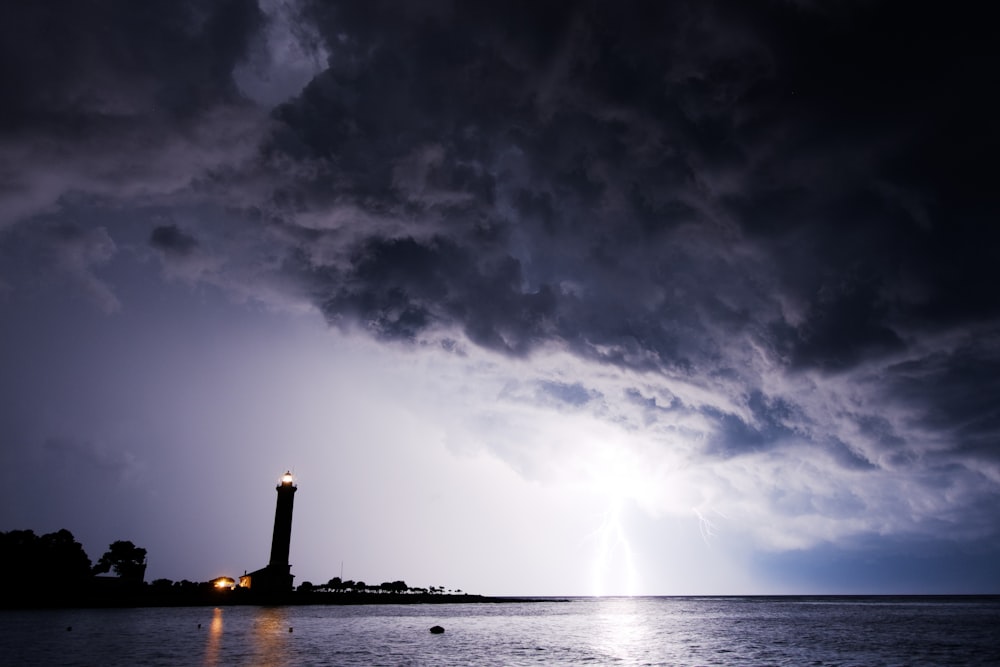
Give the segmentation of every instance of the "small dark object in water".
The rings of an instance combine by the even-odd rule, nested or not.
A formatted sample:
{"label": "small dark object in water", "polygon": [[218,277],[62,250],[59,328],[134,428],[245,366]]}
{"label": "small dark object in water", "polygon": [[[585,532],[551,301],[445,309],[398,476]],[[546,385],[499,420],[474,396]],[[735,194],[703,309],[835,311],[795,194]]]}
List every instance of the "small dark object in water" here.
{"label": "small dark object in water", "polygon": [[198,629],[201,629],[202,625],[200,622],[197,626]]}
{"label": "small dark object in water", "polygon": [[72,626],[67,626],[66,629],[66,631],[72,631]]}
{"label": "small dark object in water", "polygon": [[290,626],[288,629],[288,632],[291,633],[293,632],[293,627]]}
{"label": "small dark object in water", "polygon": [[433,634],[441,634],[445,631],[443,627],[436,625],[430,628],[430,632]]}

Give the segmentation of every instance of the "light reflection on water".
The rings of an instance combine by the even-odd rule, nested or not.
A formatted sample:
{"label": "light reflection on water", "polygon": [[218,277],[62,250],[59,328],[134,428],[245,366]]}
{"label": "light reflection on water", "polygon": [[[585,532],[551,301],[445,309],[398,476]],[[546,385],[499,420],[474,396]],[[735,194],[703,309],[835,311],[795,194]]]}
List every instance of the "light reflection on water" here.
{"label": "light reflection on water", "polygon": [[[1000,599],[903,600],[785,599],[739,598],[590,598],[561,602],[481,604],[194,608],[0,611],[0,663],[15,665],[204,665],[211,667],[234,665],[606,665],[831,665],[835,664],[1000,665],[1000,643],[994,636],[1000,623]],[[444,635],[429,634],[431,625],[445,626]]]}
{"label": "light reflection on water", "polygon": [[289,615],[289,608],[281,607],[265,607],[258,609],[257,614],[252,626],[251,639],[253,649],[252,664],[264,667],[269,667],[287,664],[288,659],[289,627],[288,619]]}
{"label": "light reflection on water", "polygon": [[600,607],[601,611],[596,616],[594,626],[595,630],[593,638],[595,652],[606,656],[616,662],[628,660],[649,654],[652,647],[654,632],[650,625],[651,619],[640,614],[633,599],[629,598],[614,598],[605,601]]}
{"label": "light reflection on water", "polygon": [[216,607],[213,611],[213,616],[209,628],[204,664],[208,667],[214,667],[219,664],[219,656],[223,632],[223,609]]}

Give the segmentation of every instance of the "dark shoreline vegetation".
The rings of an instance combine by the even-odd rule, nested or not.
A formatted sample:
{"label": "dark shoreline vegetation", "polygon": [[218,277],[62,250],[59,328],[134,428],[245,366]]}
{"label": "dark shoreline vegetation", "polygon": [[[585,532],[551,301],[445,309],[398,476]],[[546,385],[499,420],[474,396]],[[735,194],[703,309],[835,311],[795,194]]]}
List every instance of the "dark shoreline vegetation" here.
{"label": "dark shoreline vegetation", "polygon": [[173,581],[164,578],[145,583],[146,551],[129,541],[115,541],[94,565],[81,545],[67,529],[37,536],[31,529],[0,532],[0,570],[9,575],[4,594],[0,599],[0,608],[141,607],[251,605],[341,605],[396,604],[487,603],[528,602],[538,598],[491,597],[470,594],[440,586],[424,588],[409,587],[401,580],[372,585],[336,577],[321,585],[304,582],[294,591],[264,593],[240,587],[232,577],[218,577],[207,582]]}
{"label": "dark shoreline vegetation", "polygon": [[[145,583],[146,550],[126,541],[115,541],[94,565],[69,530],[63,530],[39,536],[29,529],[0,532],[0,568],[9,576],[0,603],[0,609],[104,608],[263,605],[392,605],[545,602],[566,602],[591,596],[550,596],[497,597],[472,594],[439,586],[425,588],[411,587],[399,580],[374,585],[335,577],[320,586],[305,581],[295,589],[282,592],[262,592],[238,586],[232,577],[220,577],[204,582],[157,580]],[[666,597],[746,601],[886,602],[924,600],[931,602],[1000,600],[998,594],[826,594],[635,596],[659,598]],[[105,576],[112,570],[116,576]]]}
{"label": "dark shoreline vegetation", "polygon": [[256,594],[246,589],[219,590],[209,582],[202,582],[192,588],[166,592],[156,591],[150,583],[132,590],[93,590],[53,595],[32,595],[4,598],[0,608],[12,609],[99,608],[181,607],[207,606],[214,607],[249,605],[268,606],[297,606],[449,604],[507,603],[556,601],[552,598],[508,597],[494,597],[471,594],[316,593],[289,592],[284,594]]}

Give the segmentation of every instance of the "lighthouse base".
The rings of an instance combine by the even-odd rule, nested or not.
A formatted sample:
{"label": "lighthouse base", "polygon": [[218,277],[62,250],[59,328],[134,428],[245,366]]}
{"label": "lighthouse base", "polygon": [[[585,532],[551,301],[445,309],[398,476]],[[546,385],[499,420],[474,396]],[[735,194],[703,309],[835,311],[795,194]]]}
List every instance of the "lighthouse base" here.
{"label": "lighthouse base", "polygon": [[239,580],[239,586],[261,594],[283,593],[292,592],[294,575],[290,574],[290,565],[281,566],[269,565],[261,569],[241,576]]}

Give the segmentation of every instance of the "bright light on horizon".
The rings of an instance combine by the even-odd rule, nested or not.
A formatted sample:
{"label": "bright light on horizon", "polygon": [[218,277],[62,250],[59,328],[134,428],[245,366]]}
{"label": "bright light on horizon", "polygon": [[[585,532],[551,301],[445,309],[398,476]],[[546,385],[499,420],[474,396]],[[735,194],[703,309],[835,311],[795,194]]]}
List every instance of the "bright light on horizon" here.
{"label": "bright light on horizon", "polygon": [[625,595],[634,596],[639,593],[639,577],[634,562],[632,549],[621,522],[621,501],[613,501],[605,513],[601,524],[596,531],[596,538],[598,542],[598,548],[594,566],[594,596],[601,597],[608,594],[607,585],[611,573],[609,568],[618,561],[625,571]]}

